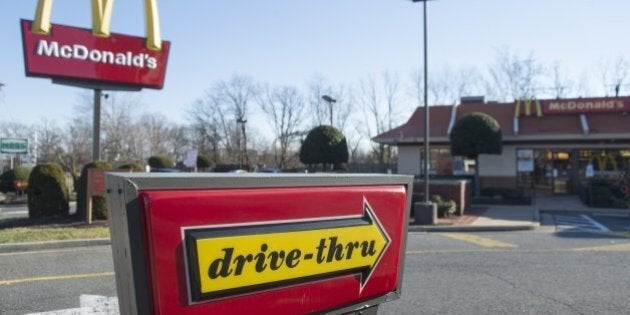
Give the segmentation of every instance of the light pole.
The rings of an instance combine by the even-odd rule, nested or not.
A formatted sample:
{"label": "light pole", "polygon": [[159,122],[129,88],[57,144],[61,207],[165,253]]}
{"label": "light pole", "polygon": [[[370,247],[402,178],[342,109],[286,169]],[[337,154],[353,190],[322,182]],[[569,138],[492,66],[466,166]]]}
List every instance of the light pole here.
{"label": "light pole", "polygon": [[429,204],[429,184],[428,163],[430,155],[429,152],[429,118],[428,95],[428,75],[427,30],[427,1],[431,0],[412,0],[412,2],[423,2],[423,27],[424,65],[423,73],[424,77],[424,87],[423,85],[424,93],[424,123],[425,127],[424,136],[424,149],[423,166],[425,190],[424,197],[424,202]]}
{"label": "light pole", "polygon": [[243,145],[239,144],[240,157],[239,158],[239,168],[243,170],[244,158],[246,152],[244,153],[246,149],[246,141],[245,125],[247,121],[243,116],[239,116],[237,119],[237,124],[241,124],[241,133],[243,137],[242,142],[243,140]]}
{"label": "light pole", "polygon": [[330,116],[330,125],[333,126],[333,103],[337,102],[335,101],[337,100],[327,95],[323,95],[322,98],[325,101],[329,104]]}
{"label": "light pole", "polygon": [[107,94],[103,94],[101,88],[95,88],[94,91],[94,97],[93,101],[94,105],[93,124],[93,132],[92,155],[92,160],[97,161],[101,159],[100,150],[100,136],[101,114],[101,97],[106,99],[110,96]]}

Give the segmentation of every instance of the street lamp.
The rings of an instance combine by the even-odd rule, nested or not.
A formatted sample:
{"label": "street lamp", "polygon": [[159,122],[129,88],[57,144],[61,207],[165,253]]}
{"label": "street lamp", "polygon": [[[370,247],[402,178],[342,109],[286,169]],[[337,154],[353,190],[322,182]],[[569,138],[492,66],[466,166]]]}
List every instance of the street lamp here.
{"label": "street lamp", "polygon": [[243,116],[239,116],[237,119],[237,124],[241,124],[241,133],[243,137],[243,144],[242,146],[240,142],[239,145],[239,149],[240,153],[239,160],[239,168],[243,170],[244,158],[244,152],[246,149],[246,141],[245,125],[247,121]]}
{"label": "street lamp", "polygon": [[100,137],[101,115],[101,98],[108,99],[109,94],[101,92],[103,90],[97,87],[94,91],[94,95],[93,102],[94,106],[93,125],[93,131],[92,154],[92,160],[97,161],[101,159],[100,148]]}
{"label": "street lamp", "polygon": [[337,102],[335,101],[337,100],[327,95],[323,95],[322,98],[325,101],[329,104],[330,114],[330,125],[333,126],[333,103]]}
{"label": "street lamp", "polygon": [[424,202],[429,204],[429,176],[428,172],[429,148],[429,118],[428,95],[428,74],[427,41],[427,1],[431,0],[410,0],[413,2],[423,2],[423,26],[424,60],[424,123],[425,127],[424,136],[424,151],[423,166],[425,190],[424,197]]}

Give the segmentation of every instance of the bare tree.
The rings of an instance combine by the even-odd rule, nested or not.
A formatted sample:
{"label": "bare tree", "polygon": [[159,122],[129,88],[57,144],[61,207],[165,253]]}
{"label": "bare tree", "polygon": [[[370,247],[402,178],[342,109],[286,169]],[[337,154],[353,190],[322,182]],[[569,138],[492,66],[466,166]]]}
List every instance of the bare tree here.
{"label": "bare tree", "polygon": [[290,156],[289,152],[291,143],[300,135],[301,128],[305,115],[303,99],[299,92],[296,88],[288,86],[272,89],[268,86],[266,86],[263,93],[260,94],[258,101],[261,109],[274,131],[275,137],[273,145],[274,157],[275,163],[278,168],[282,169],[286,168]]}
{"label": "bare tree", "polygon": [[464,96],[468,96],[483,93],[483,87],[480,83],[481,81],[481,76],[475,68],[462,68],[456,71],[449,68],[445,68],[440,71],[435,72],[430,78],[429,86],[430,103],[438,105],[451,105],[455,104]]}
{"label": "bare tree", "polygon": [[[318,76],[313,76],[308,83],[308,102],[312,119],[311,122],[311,127],[330,124],[330,113],[333,112],[333,125],[344,133],[349,121],[354,109],[353,102],[354,104],[353,94],[350,87],[343,85],[334,85],[330,83],[322,77]],[[327,95],[335,99],[336,102],[332,106],[321,98],[325,95]]]}
{"label": "bare tree", "polygon": [[622,89],[627,85],[626,82],[630,73],[630,61],[626,60],[623,56],[619,56],[614,60],[604,61],[600,67],[602,78],[604,90],[606,95],[613,90],[614,96],[618,96],[622,93]]}
{"label": "bare tree", "polygon": [[553,97],[558,98],[563,98],[568,96],[571,92],[573,88],[574,83],[567,76],[563,74],[560,63],[557,61],[553,63],[552,70],[552,83]]}
{"label": "bare tree", "polygon": [[140,142],[136,137],[140,137],[143,134],[135,132],[135,126],[134,115],[137,109],[140,105],[140,101],[134,94],[117,92],[118,93],[108,93],[107,101],[103,103],[102,110],[101,132],[103,137],[101,150],[103,158],[113,164],[123,161],[138,159],[140,154],[137,149],[140,147],[136,144]]}
{"label": "bare tree", "polygon": [[141,132],[142,136],[139,142],[134,145],[139,148],[138,153],[136,153],[135,159],[142,161],[146,161],[150,156],[157,155],[162,155],[171,156],[170,151],[168,146],[170,127],[166,117],[160,114],[155,113],[151,114],[143,114],[139,119],[135,127],[136,132]]}
{"label": "bare tree", "polygon": [[532,98],[536,97],[536,90],[540,85],[540,79],[544,72],[544,66],[536,59],[532,52],[523,57],[516,54],[512,54],[507,48],[497,50],[496,61],[489,68],[490,80],[488,83],[488,94],[499,100],[508,101],[524,98]]}
{"label": "bare tree", "polygon": [[[361,128],[364,135],[371,138],[393,128],[396,123],[397,115],[396,111],[399,105],[400,87],[398,76],[387,71],[382,73],[382,77],[381,85],[371,76],[359,82],[360,90],[359,102],[362,106],[365,120],[362,124],[363,128]],[[393,156],[393,151],[391,147],[385,144],[370,142],[372,148],[372,152],[380,164],[391,163]]]}
{"label": "bare tree", "polygon": [[249,160],[247,136],[247,118],[250,102],[254,100],[257,94],[257,89],[252,79],[242,76],[234,76],[228,81],[219,81],[206,91],[205,96],[192,105],[189,117],[192,127],[192,142],[203,152],[210,152],[216,163],[225,162],[233,163],[237,161],[242,165],[250,165]]}
{"label": "bare tree", "polygon": [[36,130],[37,136],[37,159],[38,163],[58,163],[62,162],[62,158],[65,153],[63,146],[63,131],[52,122],[48,121],[43,121],[41,125],[37,126]]}
{"label": "bare tree", "polygon": [[166,146],[170,153],[169,155],[174,157],[176,160],[181,161],[184,159],[187,152],[192,146],[189,136],[187,127],[173,124],[168,124],[166,134]]}
{"label": "bare tree", "polygon": [[91,135],[92,127],[90,123],[86,123],[86,120],[79,118],[74,118],[67,126],[63,136],[62,142],[64,149],[62,155],[58,157],[58,161],[64,170],[72,174],[76,181],[83,166],[91,161]]}

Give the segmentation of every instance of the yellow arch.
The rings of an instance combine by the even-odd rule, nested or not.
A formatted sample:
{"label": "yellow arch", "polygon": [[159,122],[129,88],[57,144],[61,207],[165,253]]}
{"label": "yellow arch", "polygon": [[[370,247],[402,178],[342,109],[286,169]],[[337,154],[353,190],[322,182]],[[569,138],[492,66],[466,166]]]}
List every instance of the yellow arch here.
{"label": "yellow arch", "polygon": [[[159,21],[159,17],[157,4],[157,0],[144,0],[145,13],[146,33],[147,40],[146,47],[151,50],[160,51],[162,42]],[[92,0],[92,32],[95,36],[106,37],[110,36],[110,26],[112,10],[114,0]],[[49,34],[51,27],[50,19],[53,5],[53,0],[38,0],[38,3],[33,24],[31,29],[33,33],[42,34]]]}
{"label": "yellow arch", "polygon": [[542,117],[542,108],[540,103],[538,100],[526,99],[516,100],[515,110],[514,114],[517,119],[519,117],[521,112],[520,108],[521,104],[523,104],[525,108],[525,116],[530,116],[531,114],[531,108],[533,103],[535,105],[537,117]]}

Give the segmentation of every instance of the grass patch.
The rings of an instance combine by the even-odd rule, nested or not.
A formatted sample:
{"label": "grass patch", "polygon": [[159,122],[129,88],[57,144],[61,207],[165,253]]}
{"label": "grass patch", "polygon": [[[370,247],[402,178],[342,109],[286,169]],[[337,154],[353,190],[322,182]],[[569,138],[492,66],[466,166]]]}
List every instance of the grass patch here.
{"label": "grass patch", "polygon": [[109,238],[109,230],[107,226],[96,226],[94,227],[19,227],[4,229],[0,230],[0,244],[11,243],[47,241],[59,240],[80,239]]}
{"label": "grass patch", "polygon": [[19,218],[6,218],[0,219],[0,244],[28,242],[67,240],[74,239],[83,239],[110,238],[109,231],[106,221],[98,221],[93,224],[88,225],[73,216],[68,216],[64,217],[44,218],[39,219]]}

